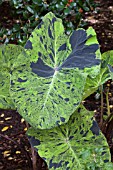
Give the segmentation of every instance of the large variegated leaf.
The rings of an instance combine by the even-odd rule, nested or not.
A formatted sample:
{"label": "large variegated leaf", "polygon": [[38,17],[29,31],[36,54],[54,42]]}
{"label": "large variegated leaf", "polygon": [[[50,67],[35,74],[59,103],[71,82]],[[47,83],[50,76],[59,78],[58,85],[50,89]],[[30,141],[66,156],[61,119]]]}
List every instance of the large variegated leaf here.
{"label": "large variegated leaf", "polygon": [[22,51],[22,47],[14,45],[1,45],[0,48],[0,108],[5,109],[10,109],[8,108],[15,109],[15,107],[9,93],[10,87],[10,79],[12,68],[13,63],[14,63],[17,58],[17,57]]}
{"label": "large variegated leaf", "polygon": [[107,142],[104,136],[100,131],[98,126],[93,117],[92,118],[93,113],[87,110],[82,106],[80,106],[72,116],[71,115],[69,122],[64,125],[48,130],[41,130],[30,128],[27,133],[28,134],[31,145],[35,147],[39,154],[47,163],[50,170],[100,170],[104,170],[105,163],[110,162],[110,154]]}
{"label": "large variegated leaf", "polygon": [[49,128],[60,125],[67,122],[70,116],[78,106],[82,100],[82,96],[86,77],[86,74],[82,71],[85,67],[90,68],[96,66],[100,64],[100,56],[99,47],[94,30],[90,27],[87,31],[80,29],[74,31],[70,37],[66,36],[62,23],[61,19],[56,18],[52,13],[48,13],[43,19],[41,23],[33,32],[31,36],[25,45],[26,53],[22,53],[19,57],[17,61],[14,66],[18,68],[12,74],[12,82],[11,87],[12,91],[11,93],[19,112],[30,124],[36,128],[40,128],[42,129]]}

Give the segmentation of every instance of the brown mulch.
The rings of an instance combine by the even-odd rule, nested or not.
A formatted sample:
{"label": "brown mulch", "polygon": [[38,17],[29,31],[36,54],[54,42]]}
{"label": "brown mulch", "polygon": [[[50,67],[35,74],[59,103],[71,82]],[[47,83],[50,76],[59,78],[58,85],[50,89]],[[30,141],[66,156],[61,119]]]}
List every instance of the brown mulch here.
{"label": "brown mulch", "polygon": [[[91,13],[90,11],[90,13],[86,13],[84,17],[84,20],[88,22],[88,26],[92,26],[95,30],[96,31],[98,40],[100,44],[101,52],[106,52],[104,51],[112,50],[113,48],[113,1],[111,0],[95,0],[96,3],[98,3],[98,7],[96,7],[96,10]],[[87,26],[86,27],[87,29]]]}
{"label": "brown mulch", "polygon": [[[0,109],[0,170],[32,170],[32,159],[31,161],[32,153],[31,147],[30,145],[26,135],[25,134],[27,130],[28,125],[26,124],[24,120],[16,111],[10,110],[4,110]],[[43,162],[41,158],[37,154],[37,169],[42,170],[46,170],[46,166]]]}
{"label": "brown mulch", "polygon": [[[32,166],[31,155],[32,157],[31,148],[29,142],[25,134],[27,129],[27,126],[25,122],[19,114],[15,111],[10,110],[8,111],[4,110],[0,110],[0,170],[33,170]],[[99,3],[99,5],[94,12],[90,13],[86,13],[84,16],[84,20],[88,21],[88,26],[93,26],[96,31],[98,39],[100,44],[101,50],[101,52],[104,52],[113,49],[113,1],[111,0],[97,0],[95,1]],[[98,123],[99,123],[100,119],[100,97],[99,99],[95,99],[95,97],[96,93],[92,95],[85,101],[84,105],[90,110],[95,110],[95,116]],[[113,163],[113,119],[112,119],[106,123],[105,128],[102,129],[107,139],[110,148],[112,160]],[[111,112],[113,112],[113,83],[112,81],[108,81],[105,86],[105,94],[106,92],[106,87],[109,87],[109,100],[111,108]],[[41,162],[43,161],[41,159],[37,154],[37,158],[38,170],[45,170],[46,168],[45,164]],[[104,112],[105,116],[107,115],[106,102],[106,97],[104,93]],[[2,19],[2,17],[0,17],[0,22]]]}

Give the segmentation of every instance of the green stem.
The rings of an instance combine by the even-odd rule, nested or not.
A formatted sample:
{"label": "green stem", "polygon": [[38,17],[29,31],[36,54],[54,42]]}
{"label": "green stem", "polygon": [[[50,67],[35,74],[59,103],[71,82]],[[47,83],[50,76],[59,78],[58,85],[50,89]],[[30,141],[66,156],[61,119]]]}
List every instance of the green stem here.
{"label": "green stem", "polygon": [[100,127],[102,127],[103,123],[103,103],[104,105],[103,98],[103,85],[100,86],[101,94],[101,109],[100,122]]}
{"label": "green stem", "polygon": [[106,97],[107,110],[107,114],[110,115],[110,111],[109,100],[109,95],[108,97],[109,92],[109,88],[107,88]]}
{"label": "green stem", "polygon": [[[33,170],[38,170],[37,167],[37,153],[33,147],[31,145],[31,149],[32,159],[32,164]],[[28,130],[30,126],[29,125],[26,121],[25,122],[27,128]]]}
{"label": "green stem", "polygon": [[31,146],[32,159],[33,170],[37,170],[37,154],[34,148],[32,147]]}

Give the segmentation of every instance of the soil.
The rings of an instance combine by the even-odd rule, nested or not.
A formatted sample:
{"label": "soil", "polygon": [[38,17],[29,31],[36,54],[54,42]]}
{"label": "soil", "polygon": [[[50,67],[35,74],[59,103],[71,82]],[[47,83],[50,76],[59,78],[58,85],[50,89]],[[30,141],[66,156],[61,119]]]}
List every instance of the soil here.
{"label": "soil", "polygon": [[[9,110],[0,110],[0,170],[32,170],[32,159],[31,159],[33,151],[30,146],[29,142],[25,134],[28,126],[25,122],[23,118],[15,111]],[[93,26],[96,31],[98,39],[100,44],[101,52],[104,52],[113,49],[113,16],[113,1],[111,0],[95,0],[98,4],[95,11],[93,11],[89,13],[85,13],[84,15],[84,19],[89,24],[85,27],[87,28],[89,26]],[[102,125],[103,126],[100,126],[101,98],[97,99],[96,98],[97,93],[96,93],[87,98],[84,102],[84,104],[87,109],[95,111],[95,117],[98,123],[108,142],[110,148],[112,161],[113,163],[113,118],[108,119],[108,121],[104,121]],[[110,110],[112,114],[113,112],[113,83],[110,79],[104,86],[104,105],[103,109],[104,117],[106,116],[107,117],[106,94],[106,90],[110,89],[109,90],[109,98]],[[47,170],[46,165],[39,156],[38,154],[37,156],[37,166],[38,164],[37,170]],[[7,6],[3,6],[3,7],[2,11],[6,11]],[[8,13],[5,12],[6,18],[7,18]],[[3,17],[0,17],[0,22],[1,22]],[[11,23],[12,25],[12,20]]]}

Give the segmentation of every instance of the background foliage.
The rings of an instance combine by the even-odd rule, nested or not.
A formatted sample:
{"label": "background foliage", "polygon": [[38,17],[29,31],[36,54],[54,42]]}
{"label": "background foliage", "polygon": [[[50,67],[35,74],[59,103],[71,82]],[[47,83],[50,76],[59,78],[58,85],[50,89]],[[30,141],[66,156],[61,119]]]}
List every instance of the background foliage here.
{"label": "background foliage", "polygon": [[[9,1],[1,1],[0,5],[4,5],[4,3],[7,3],[7,11],[9,14],[9,18],[5,18],[4,14],[5,14],[6,11],[1,11],[1,15],[3,22],[4,23],[0,23],[0,41],[3,43],[15,43],[15,42],[19,44],[24,45],[32,31],[40,22],[40,21],[44,15],[51,11],[52,12],[58,17],[62,19],[63,20],[63,24],[65,27],[67,35],[68,34],[74,29],[75,29],[79,26],[84,26],[83,17],[84,12],[89,11],[93,9],[95,5],[94,6],[93,0],[53,0],[55,1],[47,0],[11,0]],[[13,21],[9,25],[9,19]]]}

